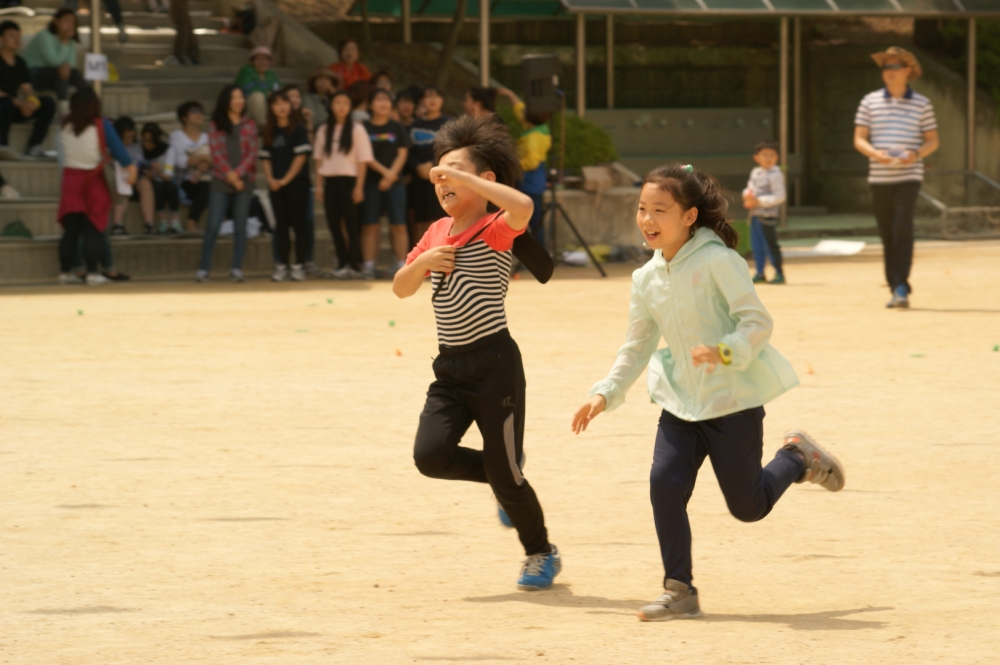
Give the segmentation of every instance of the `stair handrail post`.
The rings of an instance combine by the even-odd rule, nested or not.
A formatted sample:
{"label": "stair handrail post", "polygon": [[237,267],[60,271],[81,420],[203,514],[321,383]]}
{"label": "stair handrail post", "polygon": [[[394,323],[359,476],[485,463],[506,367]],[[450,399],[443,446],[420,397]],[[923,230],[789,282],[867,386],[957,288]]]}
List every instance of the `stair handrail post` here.
{"label": "stair handrail post", "polygon": [[[101,32],[102,12],[101,3],[97,0],[92,0],[90,14],[91,40],[90,45],[92,54],[101,54]],[[100,97],[102,93],[102,83],[99,79],[92,82],[95,93]]]}

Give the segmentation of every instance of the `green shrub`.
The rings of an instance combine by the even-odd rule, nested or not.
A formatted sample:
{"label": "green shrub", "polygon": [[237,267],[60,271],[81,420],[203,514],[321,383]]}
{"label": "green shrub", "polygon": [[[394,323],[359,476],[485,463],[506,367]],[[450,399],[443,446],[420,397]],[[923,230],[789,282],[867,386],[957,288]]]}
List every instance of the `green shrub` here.
{"label": "green shrub", "polygon": [[[567,114],[565,127],[566,143],[565,168],[567,172],[577,172],[583,166],[590,166],[609,163],[617,160],[619,156],[610,135],[600,126],[574,115]],[[558,168],[559,156],[559,131],[560,114],[556,113],[548,124],[554,142],[546,164],[551,168]],[[510,129],[516,141],[525,130],[515,116],[511,107],[507,105],[498,106],[497,112]]]}

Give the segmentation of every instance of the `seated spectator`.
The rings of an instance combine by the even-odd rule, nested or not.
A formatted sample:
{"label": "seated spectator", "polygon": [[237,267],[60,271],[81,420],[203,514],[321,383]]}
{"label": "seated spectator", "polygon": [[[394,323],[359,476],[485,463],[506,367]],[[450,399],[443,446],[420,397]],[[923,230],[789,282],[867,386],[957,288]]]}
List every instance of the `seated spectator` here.
{"label": "seated spectator", "polygon": [[370,120],[370,114],[368,108],[368,98],[373,86],[367,81],[357,81],[346,90],[352,102],[352,120],[357,123],[361,123]]}
{"label": "seated spectator", "polygon": [[140,183],[147,182],[153,194],[154,208],[159,219],[159,234],[177,235],[183,232],[179,220],[179,200],[176,186],[172,177],[172,169],[169,173],[166,167],[167,154],[169,147],[165,133],[157,123],[147,123],[142,126],[141,137],[143,171],[140,175]]}
{"label": "seated spectator", "polygon": [[0,159],[20,159],[20,154],[9,146],[9,131],[12,123],[33,122],[32,129],[26,148],[27,155],[34,158],[44,157],[43,143],[55,112],[55,102],[49,97],[39,98],[34,92],[28,67],[24,59],[16,54],[21,45],[21,32],[18,24],[12,21],[3,21],[0,25]]}
{"label": "seated spectator", "polygon": [[241,89],[234,85],[224,87],[218,98],[209,129],[209,141],[212,163],[212,178],[209,199],[209,216],[203,243],[201,262],[195,280],[207,283],[215,242],[222,224],[231,209],[234,225],[234,243],[229,281],[244,282],[242,265],[247,243],[247,221],[252,200],[258,153],[258,129],[256,123],[246,116],[246,99]]}
{"label": "seated spectator", "polygon": [[166,174],[171,175],[175,183],[179,184],[180,190],[190,202],[185,228],[189,232],[195,230],[202,214],[208,205],[211,178],[209,174],[212,164],[208,142],[208,134],[203,131],[204,111],[199,102],[189,101],[178,106],[177,116],[183,128],[175,130],[170,134],[169,141],[170,146],[167,152],[164,168]]}
{"label": "seated spectator", "polygon": [[466,93],[463,104],[463,108],[466,115],[470,115],[474,117],[479,117],[495,113],[497,90],[493,88],[477,86],[473,86]]}
{"label": "seated spectator", "polygon": [[393,85],[393,81],[391,76],[387,70],[381,70],[372,76],[370,81],[373,88],[383,89],[391,93]]}
{"label": "seated spectator", "polygon": [[137,169],[110,121],[102,117],[100,100],[90,87],[76,91],[70,101],[70,113],[65,120],[60,134],[63,150],[62,186],[57,219],[64,228],[64,234],[59,243],[60,283],[65,284],[81,283],[79,277],[71,272],[72,262],[82,235],[84,262],[87,274],[85,281],[89,285],[103,284],[109,280],[96,271],[102,248],[102,234],[107,225],[112,201],[103,173],[106,149],[113,159],[128,170],[128,183],[133,185],[137,177]]}
{"label": "seated spectator", "polygon": [[126,151],[137,166],[140,178],[134,186],[117,183],[118,187],[115,193],[117,198],[113,210],[113,217],[114,221],[110,233],[114,235],[127,235],[127,231],[124,225],[124,217],[130,201],[138,202],[146,225],[146,233],[153,233],[153,219],[154,215],[152,190],[146,191],[141,178],[142,172],[142,149],[138,141],[137,130],[133,118],[126,116],[121,116],[115,120],[114,127],[121,140]]}
{"label": "seated spectator", "polygon": [[46,29],[36,34],[25,49],[23,55],[29,69],[35,89],[55,92],[59,101],[59,114],[63,115],[69,112],[69,87],[72,86],[78,90],[89,87],[77,66],[77,20],[75,15],[70,9],[62,8],[57,11]]}
{"label": "seated spectator", "polygon": [[278,90],[282,85],[272,68],[274,63],[273,55],[269,48],[262,46],[257,46],[250,53],[249,57],[250,63],[241,67],[234,84],[241,89],[245,96],[247,109],[246,115],[259,126],[265,126],[267,118],[267,99],[270,94]]}
{"label": "seated spectator", "polygon": [[370,81],[371,75],[367,67],[359,62],[360,58],[360,51],[357,41],[352,38],[347,38],[340,42],[338,48],[339,62],[331,64],[329,68],[340,80],[340,89],[347,89],[359,81]]}
{"label": "seated spectator", "polygon": [[320,69],[312,74],[307,81],[307,94],[303,95],[301,111],[310,135],[310,141],[314,138],[315,129],[326,122],[328,115],[329,100],[340,86],[340,82],[336,75],[327,69]]}
{"label": "seated spectator", "polygon": [[364,124],[370,138],[374,158],[368,165],[365,185],[361,235],[363,266],[362,272],[365,279],[375,279],[377,275],[375,266],[380,236],[379,218],[384,214],[389,220],[391,241],[395,260],[387,276],[392,277],[405,264],[408,248],[406,189],[402,179],[402,173],[407,161],[410,144],[407,128],[390,117],[393,107],[393,101],[390,93],[383,88],[376,88],[371,91],[369,102],[372,119]]}

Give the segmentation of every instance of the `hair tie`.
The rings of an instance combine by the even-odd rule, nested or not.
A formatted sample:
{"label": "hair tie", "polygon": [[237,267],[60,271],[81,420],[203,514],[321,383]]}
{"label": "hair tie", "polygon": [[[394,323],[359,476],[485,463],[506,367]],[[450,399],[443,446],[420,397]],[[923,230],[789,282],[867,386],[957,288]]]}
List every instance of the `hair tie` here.
{"label": "hair tie", "polygon": [[682,165],[682,170],[689,174],[693,172],[693,165],[689,164],[685,164],[687,165]]}

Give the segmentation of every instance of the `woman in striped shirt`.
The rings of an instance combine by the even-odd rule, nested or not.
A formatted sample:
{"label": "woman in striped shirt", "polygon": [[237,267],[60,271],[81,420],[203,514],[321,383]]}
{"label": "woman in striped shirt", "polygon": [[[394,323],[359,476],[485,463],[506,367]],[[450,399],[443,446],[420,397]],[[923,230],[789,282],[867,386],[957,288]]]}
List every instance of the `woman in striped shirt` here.
{"label": "woman in striped shirt", "polygon": [[886,279],[893,296],[887,307],[908,307],[911,288],[908,280],[912,262],[914,238],[913,221],[916,203],[924,173],[923,159],[938,149],[939,141],[933,108],[928,98],[912,90],[908,83],[922,75],[920,65],[911,53],[898,47],[890,47],[887,51],[873,54],[872,58],[881,68],[885,87],[866,95],[862,100],[855,118],[854,148],[869,158],[870,167],[868,180],[872,190],[873,206],[883,246]]}

